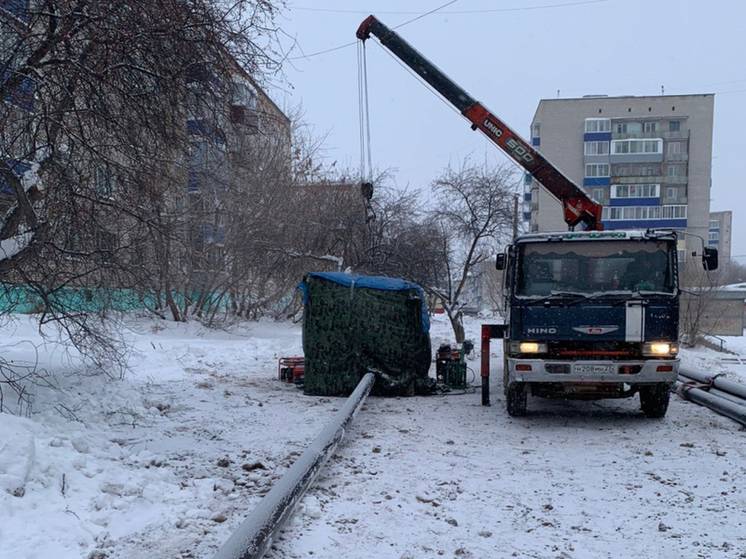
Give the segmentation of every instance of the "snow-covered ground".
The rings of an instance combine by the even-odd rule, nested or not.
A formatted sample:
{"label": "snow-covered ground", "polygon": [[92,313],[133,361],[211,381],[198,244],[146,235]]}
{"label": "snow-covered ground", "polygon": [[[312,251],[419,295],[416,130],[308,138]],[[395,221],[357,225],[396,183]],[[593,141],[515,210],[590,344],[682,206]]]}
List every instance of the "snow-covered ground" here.
{"label": "snow-covered ground", "polygon": [[[459,557],[746,557],[746,448],[743,431],[736,424],[695,405],[675,398],[665,420],[647,420],[639,413],[637,400],[565,403],[530,400],[531,416],[518,420],[507,417],[499,387],[500,347],[493,349],[493,407],[481,408],[478,394],[369,400],[347,437],[269,555],[275,559],[290,557],[400,558]],[[81,368],[78,358],[56,346],[41,347],[42,366],[54,373],[58,389],[40,391],[30,419],[0,414],[0,558],[208,558],[315,435],[342,400],[310,397],[276,380],[276,358],[301,352],[300,326],[267,322],[246,324],[229,331],[211,331],[195,326],[132,319],[126,335],[132,348],[131,369],[123,381],[69,374]],[[29,319],[21,316],[12,327],[3,327],[3,357],[28,360],[29,347],[18,342],[39,339]],[[683,353],[688,364],[746,372],[746,341],[734,337],[727,346],[745,357],[744,365],[722,364],[720,353],[700,349]],[[450,337],[446,322],[433,319],[433,346]],[[479,320],[467,323],[469,334],[477,341]]]}

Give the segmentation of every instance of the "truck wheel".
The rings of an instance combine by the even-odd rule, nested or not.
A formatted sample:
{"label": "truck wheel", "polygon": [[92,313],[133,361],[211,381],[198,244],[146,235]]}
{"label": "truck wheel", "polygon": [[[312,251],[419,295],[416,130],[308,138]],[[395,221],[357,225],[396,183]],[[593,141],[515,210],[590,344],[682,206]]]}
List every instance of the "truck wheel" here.
{"label": "truck wheel", "polygon": [[639,387],[641,408],[644,414],[650,418],[663,418],[666,414],[670,399],[670,394],[669,385],[663,383],[654,385]]}
{"label": "truck wheel", "polygon": [[512,383],[507,387],[506,400],[508,414],[512,417],[521,417],[526,415],[527,409],[527,388],[525,383]]}

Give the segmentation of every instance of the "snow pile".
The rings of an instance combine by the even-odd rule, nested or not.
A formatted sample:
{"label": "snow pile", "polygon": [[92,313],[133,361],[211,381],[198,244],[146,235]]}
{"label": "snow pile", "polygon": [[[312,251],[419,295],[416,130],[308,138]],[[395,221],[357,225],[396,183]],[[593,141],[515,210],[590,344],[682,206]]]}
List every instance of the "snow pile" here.
{"label": "snow pile", "polygon": [[[300,353],[301,334],[298,326],[266,322],[244,325],[231,332],[210,331],[198,326],[132,319],[125,335],[133,349],[129,372],[122,382],[91,375],[74,376],[69,373],[83,369],[74,353],[52,343],[41,347],[42,364],[56,388],[38,390],[30,419],[0,414],[0,558],[71,559],[92,556],[115,558],[163,557],[181,553],[209,557],[240,520],[292,463],[334,408],[337,400],[305,397],[299,389],[276,381],[277,357]],[[23,316],[3,331],[3,355],[18,360],[34,361],[33,345],[18,342],[30,339],[41,346],[32,321]]]}
{"label": "snow pile", "polygon": [[7,414],[0,414],[0,492],[4,491],[14,496],[21,497],[25,494],[25,485],[34,462],[35,450],[35,439],[33,433],[33,422]]}

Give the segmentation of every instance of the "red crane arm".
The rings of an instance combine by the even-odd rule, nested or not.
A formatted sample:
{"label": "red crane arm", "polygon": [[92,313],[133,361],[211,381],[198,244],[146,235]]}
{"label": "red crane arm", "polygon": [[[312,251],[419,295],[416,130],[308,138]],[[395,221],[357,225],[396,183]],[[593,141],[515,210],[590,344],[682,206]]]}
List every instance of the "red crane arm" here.
{"label": "red crane arm", "polygon": [[371,15],[362,22],[357,31],[357,37],[364,42],[372,35],[376,36],[385,47],[429,84],[460,111],[462,115],[470,121],[474,130],[479,129],[491,140],[540,183],[563,204],[564,218],[570,228],[583,223],[587,230],[603,230],[601,220],[602,206],[591,199],[585,191],[568,178],[543,156],[502,121],[467,93],[396,33]]}

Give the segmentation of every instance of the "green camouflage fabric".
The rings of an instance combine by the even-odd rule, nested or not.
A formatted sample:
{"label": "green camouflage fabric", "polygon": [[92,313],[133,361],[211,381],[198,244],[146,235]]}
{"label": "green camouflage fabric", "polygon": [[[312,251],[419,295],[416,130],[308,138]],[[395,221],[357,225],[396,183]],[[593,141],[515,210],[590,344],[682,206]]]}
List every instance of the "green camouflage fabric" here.
{"label": "green camouflage fabric", "polygon": [[373,393],[380,395],[409,395],[429,392],[432,388],[428,375],[431,359],[429,324],[423,324],[427,311],[421,288],[411,283],[412,288],[401,290],[387,290],[355,285],[344,285],[326,278],[321,274],[307,274],[301,286],[304,292],[303,348],[305,356],[304,393],[311,395],[336,396],[349,395],[368,369],[376,373],[377,378]]}

